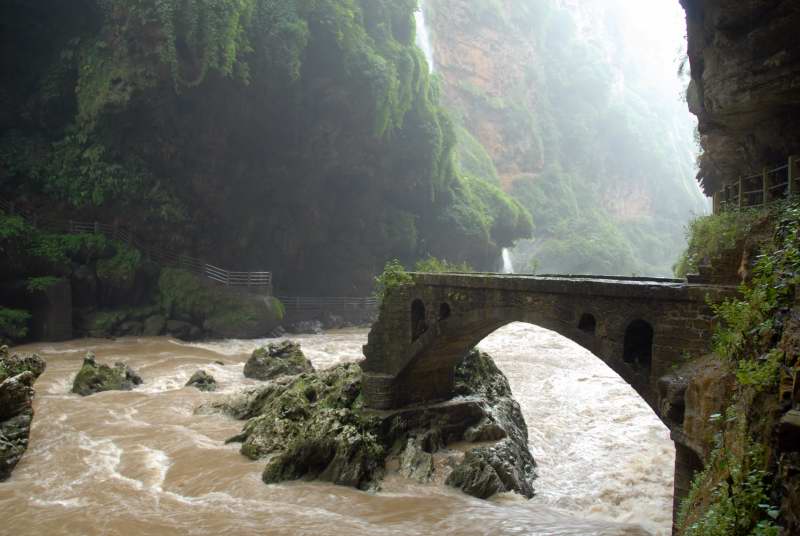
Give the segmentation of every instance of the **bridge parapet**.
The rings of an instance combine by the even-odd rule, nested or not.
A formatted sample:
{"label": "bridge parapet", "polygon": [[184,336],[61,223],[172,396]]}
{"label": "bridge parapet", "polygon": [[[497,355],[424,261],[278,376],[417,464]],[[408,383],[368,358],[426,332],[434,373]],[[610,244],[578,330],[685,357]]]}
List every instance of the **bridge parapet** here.
{"label": "bridge parapet", "polygon": [[699,354],[708,351],[713,314],[706,300],[718,301],[735,294],[735,288],[689,284],[683,281],[662,279],[561,276],[522,276],[491,274],[438,274],[412,273],[413,284],[391,289],[385,298],[364,350],[365,393],[367,404],[375,408],[385,409],[449,398],[452,394],[454,368],[465,353],[498,328],[515,321],[528,322],[557,332],[590,350],[624,378],[658,412],[658,379],[683,360],[684,353]]}

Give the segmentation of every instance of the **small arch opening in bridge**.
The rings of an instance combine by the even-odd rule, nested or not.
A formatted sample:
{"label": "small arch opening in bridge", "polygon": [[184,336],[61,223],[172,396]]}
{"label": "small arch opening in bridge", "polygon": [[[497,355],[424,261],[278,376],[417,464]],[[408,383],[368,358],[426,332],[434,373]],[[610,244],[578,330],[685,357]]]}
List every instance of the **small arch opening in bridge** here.
{"label": "small arch opening in bridge", "polygon": [[586,333],[594,335],[596,331],[596,321],[595,316],[589,313],[584,313],[581,317],[577,328]]}
{"label": "small arch opening in bridge", "polygon": [[625,333],[623,358],[625,362],[634,365],[639,368],[649,369],[652,362],[653,340],[653,329],[651,325],[643,320],[636,320],[630,323]]}
{"label": "small arch opening in bridge", "polygon": [[427,325],[425,320],[426,314],[426,309],[424,304],[421,300],[417,299],[412,302],[411,311],[411,325],[412,341],[417,340],[427,329]]}
{"label": "small arch opening in bridge", "polygon": [[451,309],[448,303],[443,303],[440,305],[439,314],[439,320],[444,320],[450,317],[451,315]]}

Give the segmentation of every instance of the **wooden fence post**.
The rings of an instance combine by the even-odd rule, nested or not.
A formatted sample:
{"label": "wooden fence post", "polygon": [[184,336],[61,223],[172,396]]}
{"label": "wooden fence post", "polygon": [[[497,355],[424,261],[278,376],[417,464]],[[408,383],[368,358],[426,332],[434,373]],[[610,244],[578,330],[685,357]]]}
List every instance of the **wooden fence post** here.
{"label": "wooden fence post", "polygon": [[94,222],[94,232],[95,234],[99,234],[99,222],[95,221],[97,222]]}
{"label": "wooden fence post", "polygon": [[762,171],[762,194],[763,206],[766,207],[769,201],[769,196],[768,175],[768,171],[765,166]]}
{"label": "wooden fence post", "polygon": [[789,157],[787,174],[788,180],[787,193],[787,197],[791,197],[794,193],[794,181],[796,180],[795,173],[798,160],[797,156],[793,155]]}

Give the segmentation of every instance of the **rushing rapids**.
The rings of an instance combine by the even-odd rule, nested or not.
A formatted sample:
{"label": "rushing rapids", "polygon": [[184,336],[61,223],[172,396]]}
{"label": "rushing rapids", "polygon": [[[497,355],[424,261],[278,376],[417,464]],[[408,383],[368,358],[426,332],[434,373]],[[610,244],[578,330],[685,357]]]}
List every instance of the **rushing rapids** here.
{"label": "rushing rapids", "polygon": [[[296,483],[267,486],[260,480],[264,463],[250,461],[223,440],[239,432],[243,423],[218,415],[195,415],[195,407],[257,383],[241,374],[250,352],[263,341],[231,341],[191,345],[162,338],[109,341],[88,340],[54,345],[32,345],[17,350],[38,352],[48,360],[48,368],[36,384],[36,411],[29,449],[10,480],[0,485],[0,534],[155,534],[330,534],[333,526],[338,533],[387,535],[428,534],[665,535],[670,533],[673,449],[667,431],[641,399],[622,380],[586,351],[554,333],[523,324],[513,324],[493,334],[481,344],[507,375],[529,427],[530,447],[538,463],[537,497],[529,501],[509,493],[483,502],[436,483],[421,486],[397,476],[385,479],[381,493],[372,494],[321,483]],[[85,398],[70,394],[71,383],[88,349],[105,361],[125,361],[142,375],[144,383],[133,391],[101,393]],[[297,338],[317,369],[358,358],[367,331],[350,330]],[[205,393],[183,385],[200,367],[218,379],[217,391]]]}

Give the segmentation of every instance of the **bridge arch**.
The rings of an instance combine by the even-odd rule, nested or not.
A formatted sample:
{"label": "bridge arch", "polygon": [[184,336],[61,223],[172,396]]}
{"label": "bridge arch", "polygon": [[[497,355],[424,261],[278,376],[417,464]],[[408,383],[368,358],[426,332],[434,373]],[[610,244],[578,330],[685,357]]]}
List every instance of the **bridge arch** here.
{"label": "bridge arch", "polygon": [[[633,318],[610,324],[596,321],[595,316],[587,313],[596,322],[587,330],[585,319],[559,319],[546,309],[519,307],[498,307],[489,311],[475,310],[430,320],[429,329],[418,336],[408,348],[394,382],[395,399],[392,406],[399,407],[449,398],[452,394],[455,368],[464,356],[481,341],[502,327],[515,322],[526,323],[553,331],[585,348],[605,361],[644,397],[648,380],[645,368],[620,360],[612,360],[602,357],[603,353],[622,355],[626,324],[639,326]],[[614,333],[614,337],[598,337],[597,332]],[[635,349],[646,355],[637,345]]]}
{"label": "bridge arch", "polygon": [[681,281],[637,278],[503,276],[495,274],[412,274],[413,284],[389,290],[364,350],[364,386],[367,405],[377,409],[388,409],[450,398],[452,394],[454,369],[459,360],[482,339],[501,327],[513,322],[524,322],[554,331],[584,347],[605,362],[636,390],[658,414],[658,379],[669,372],[686,351],[701,353],[707,350],[712,314],[705,301],[708,295],[727,295],[723,288],[688,285]]}

